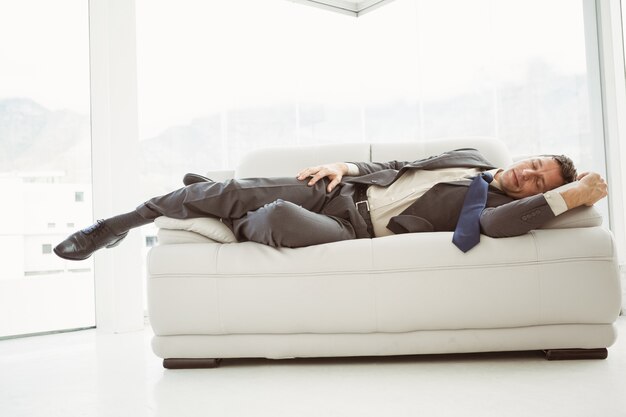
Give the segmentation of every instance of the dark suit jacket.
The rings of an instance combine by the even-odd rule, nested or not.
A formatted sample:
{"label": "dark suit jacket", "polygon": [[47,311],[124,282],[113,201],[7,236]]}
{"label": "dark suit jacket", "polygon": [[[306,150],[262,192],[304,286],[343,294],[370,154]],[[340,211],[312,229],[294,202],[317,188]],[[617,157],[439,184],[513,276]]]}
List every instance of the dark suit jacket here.
{"label": "dark suit jacket", "polygon": [[[396,234],[414,232],[453,231],[456,225],[470,180],[452,182],[438,183],[399,215],[392,218],[387,227]],[[481,232],[489,236],[496,237],[518,236],[539,227],[549,220],[555,217],[545,198],[542,194],[516,200],[490,185],[486,207],[481,216]],[[362,176],[345,178],[345,182],[359,184],[389,186],[410,169],[429,170],[458,167],[486,170],[496,168],[490,163],[475,149],[466,148],[448,152],[421,160],[410,162],[393,161],[385,163],[356,163]]]}

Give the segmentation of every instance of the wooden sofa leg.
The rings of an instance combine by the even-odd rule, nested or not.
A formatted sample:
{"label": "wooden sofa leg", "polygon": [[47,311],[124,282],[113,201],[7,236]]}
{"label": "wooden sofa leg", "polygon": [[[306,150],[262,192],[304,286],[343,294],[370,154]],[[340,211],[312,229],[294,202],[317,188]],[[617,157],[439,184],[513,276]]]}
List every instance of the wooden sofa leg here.
{"label": "wooden sofa leg", "polygon": [[167,369],[185,369],[208,368],[218,368],[222,359],[202,358],[168,358],[163,360],[163,367]]}
{"label": "wooden sofa leg", "polygon": [[545,356],[547,360],[566,360],[589,359],[606,359],[608,355],[608,352],[606,348],[598,348],[596,349],[553,349],[545,350]]}

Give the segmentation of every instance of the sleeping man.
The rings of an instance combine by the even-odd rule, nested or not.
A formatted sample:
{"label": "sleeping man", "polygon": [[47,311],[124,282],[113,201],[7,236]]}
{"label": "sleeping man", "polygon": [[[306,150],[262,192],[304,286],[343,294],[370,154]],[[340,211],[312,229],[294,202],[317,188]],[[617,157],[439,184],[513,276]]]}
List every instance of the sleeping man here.
{"label": "sleeping man", "polygon": [[[377,237],[401,233],[455,231],[455,237],[462,236],[468,224],[470,230],[493,237],[517,236],[539,227],[560,214],[579,206],[590,206],[607,195],[607,184],[599,174],[586,172],[578,175],[572,161],[564,155],[542,155],[516,162],[505,168],[495,167],[475,149],[465,148],[414,161],[378,163],[334,163],[303,169],[296,177],[235,179],[217,183],[196,175],[192,177],[194,182],[167,194],[148,200],[132,211],[103,220],[74,233],[55,247],[54,252],[63,259],[84,260],[100,248],[117,246],[131,229],[150,223],[160,216],[182,219],[205,217],[218,218],[231,229],[239,241],[253,241],[277,247],[301,247],[349,239]],[[465,252],[478,243],[476,235],[470,243],[455,244]],[[472,183],[483,189],[480,203],[476,203]],[[476,214],[473,219],[465,215],[473,207]],[[573,186],[557,190],[559,186],[576,181]]]}

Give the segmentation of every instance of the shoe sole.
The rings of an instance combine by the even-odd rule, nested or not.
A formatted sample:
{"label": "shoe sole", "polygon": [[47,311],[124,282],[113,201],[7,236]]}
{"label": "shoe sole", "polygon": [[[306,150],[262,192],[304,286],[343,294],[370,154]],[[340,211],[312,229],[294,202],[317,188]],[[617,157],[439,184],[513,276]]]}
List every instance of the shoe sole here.
{"label": "shoe sole", "polygon": [[58,253],[55,247],[53,250],[53,251],[57,256],[61,258],[66,260],[77,261],[88,259],[91,255],[91,254],[85,257],[81,258],[76,257],[76,258],[69,257],[59,253],[59,251]]}

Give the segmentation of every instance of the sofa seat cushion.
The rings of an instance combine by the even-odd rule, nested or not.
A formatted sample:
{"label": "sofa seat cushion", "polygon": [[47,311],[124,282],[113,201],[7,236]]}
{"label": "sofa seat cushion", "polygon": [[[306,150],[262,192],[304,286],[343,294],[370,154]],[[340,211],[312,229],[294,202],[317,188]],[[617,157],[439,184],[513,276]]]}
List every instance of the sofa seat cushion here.
{"label": "sofa seat cushion", "polygon": [[203,334],[365,333],[447,329],[509,328],[553,324],[587,323],[592,324],[612,323],[620,306],[618,282],[614,279],[617,267],[609,232],[600,227],[590,228],[534,231],[524,236],[503,239],[481,238],[481,244],[465,255],[450,243],[451,233],[424,233],[355,240],[295,249],[277,249],[250,242],[234,244],[204,243],[159,245],[149,253],[148,301],[152,325],[156,335]]}

